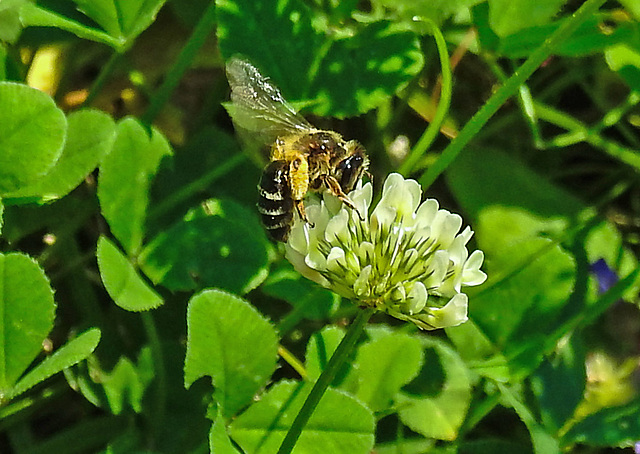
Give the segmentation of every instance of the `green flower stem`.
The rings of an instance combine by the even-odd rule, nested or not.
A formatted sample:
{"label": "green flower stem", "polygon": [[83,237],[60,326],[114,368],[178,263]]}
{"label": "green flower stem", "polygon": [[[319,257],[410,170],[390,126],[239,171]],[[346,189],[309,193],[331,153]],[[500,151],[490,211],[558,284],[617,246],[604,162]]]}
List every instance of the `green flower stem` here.
{"label": "green flower stem", "polygon": [[84,106],[88,106],[92,104],[96,97],[102,90],[104,86],[122,57],[123,53],[115,51],[111,56],[107,63],[102,68],[96,79],[91,87],[87,97],[82,104]]}
{"label": "green flower stem", "polygon": [[169,99],[173,91],[180,81],[183,75],[192,63],[200,49],[214,28],[216,22],[215,7],[216,3],[212,1],[204,12],[201,18],[188,41],[182,50],[176,62],[167,74],[163,82],[151,100],[149,106],[146,111],[142,116],[142,121],[147,124],[151,124]]}
{"label": "green flower stem", "polygon": [[437,136],[441,126],[444,121],[449,110],[452,93],[452,75],[449,56],[445,39],[442,33],[435,23],[429,19],[424,18],[420,20],[428,26],[434,37],[438,51],[441,66],[442,88],[439,102],[434,117],[429,125],[398,170],[398,172],[406,176],[415,166],[426,152]]}
{"label": "green flower stem", "polygon": [[334,352],[301,408],[284,439],[277,453],[280,454],[289,454],[293,449],[306,424],[310,418],[327,388],[333,380],[337,372],[352,351],[364,328],[368,321],[375,311],[375,309],[368,308],[359,311],[354,321],[349,328],[346,334]]}
{"label": "green flower stem", "polygon": [[586,0],[578,10],[567,20],[539,47],[529,57],[514,73],[490,98],[465,126],[456,138],[447,146],[438,159],[419,180],[423,188],[429,187],[436,179],[455,159],[463,149],[505,102],[512,96],[518,92],[519,88],[555,50],[565,40],[585,21],[594,15],[606,0]]}

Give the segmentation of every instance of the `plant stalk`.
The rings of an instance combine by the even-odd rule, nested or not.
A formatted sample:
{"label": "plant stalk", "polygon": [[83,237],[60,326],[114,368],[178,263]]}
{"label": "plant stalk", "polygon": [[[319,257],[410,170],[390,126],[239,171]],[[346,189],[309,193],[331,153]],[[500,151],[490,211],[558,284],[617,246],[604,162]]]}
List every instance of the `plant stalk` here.
{"label": "plant stalk", "polygon": [[346,334],[329,360],[325,368],[316,382],[292,424],[279,449],[277,454],[289,454],[293,449],[304,428],[328,387],[335,377],[337,372],[344,363],[347,358],[352,351],[361,335],[368,321],[375,311],[375,309],[368,308],[359,311],[354,321],[349,328]]}

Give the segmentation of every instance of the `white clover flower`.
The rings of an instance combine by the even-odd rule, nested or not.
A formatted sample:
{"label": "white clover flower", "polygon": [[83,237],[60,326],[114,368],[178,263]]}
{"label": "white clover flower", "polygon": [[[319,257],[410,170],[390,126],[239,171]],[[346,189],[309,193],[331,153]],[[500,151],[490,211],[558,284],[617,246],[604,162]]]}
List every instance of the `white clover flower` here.
{"label": "white clover flower", "polygon": [[286,257],[302,275],[363,306],[373,307],[400,319],[410,321],[423,329],[434,329],[461,324],[467,320],[467,295],[461,291],[463,286],[479,285],[486,280],[486,275],[480,270],[484,257],[483,252],[477,249],[469,255],[466,245],[473,233],[468,226],[459,234],[462,223],[461,217],[439,208],[437,200],[428,199],[420,203],[422,192],[418,183],[394,173],[385,181],[381,200],[369,216],[372,193],[371,183],[361,185],[349,195],[359,212],[348,208],[331,194],[325,193],[323,200],[313,199],[305,205],[310,224],[299,222],[294,225],[286,245]]}

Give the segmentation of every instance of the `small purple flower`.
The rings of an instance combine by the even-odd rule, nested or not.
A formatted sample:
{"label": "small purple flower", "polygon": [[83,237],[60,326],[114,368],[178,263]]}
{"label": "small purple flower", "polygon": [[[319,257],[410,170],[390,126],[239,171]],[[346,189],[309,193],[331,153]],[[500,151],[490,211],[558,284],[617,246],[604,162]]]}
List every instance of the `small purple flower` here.
{"label": "small purple flower", "polygon": [[619,279],[615,271],[610,268],[604,259],[601,258],[595,262],[591,266],[591,272],[595,274],[598,284],[598,288],[600,295],[606,292],[613,286],[617,283]]}

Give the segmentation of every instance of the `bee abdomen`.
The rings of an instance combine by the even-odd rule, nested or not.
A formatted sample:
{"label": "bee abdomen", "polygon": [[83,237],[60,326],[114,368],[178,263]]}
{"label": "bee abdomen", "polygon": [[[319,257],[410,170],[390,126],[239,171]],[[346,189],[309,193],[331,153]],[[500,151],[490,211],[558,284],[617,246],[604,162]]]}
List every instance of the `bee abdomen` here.
{"label": "bee abdomen", "polygon": [[290,185],[288,179],[289,167],[286,161],[278,160],[270,163],[264,170],[258,187],[259,191],[258,210],[261,216],[262,223],[269,234],[275,241],[286,241],[291,228],[293,217],[293,202]]}

